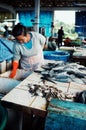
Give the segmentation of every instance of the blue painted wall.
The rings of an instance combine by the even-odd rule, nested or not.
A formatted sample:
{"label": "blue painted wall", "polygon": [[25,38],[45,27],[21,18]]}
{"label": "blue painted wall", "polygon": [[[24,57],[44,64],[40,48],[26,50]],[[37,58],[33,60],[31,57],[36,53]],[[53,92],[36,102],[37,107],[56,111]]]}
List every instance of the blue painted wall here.
{"label": "blue painted wall", "polygon": [[[53,20],[52,15],[53,17],[52,12],[53,11],[41,11],[40,14],[39,26],[40,28],[44,28],[45,30],[45,36],[51,36],[51,25]],[[24,25],[29,27],[33,27],[33,24],[32,19],[33,21],[35,16],[34,11],[21,11],[23,12],[19,12],[19,21],[24,24]]]}
{"label": "blue painted wall", "polygon": [[19,21],[25,25],[25,26],[32,27],[33,25],[32,21],[30,20],[34,19],[34,13],[31,11],[27,12],[29,11],[25,12],[19,12]]}
{"label": "blue painted wall", "polygon": [[86,11],[82,11],[80,12],[76,12],[76,21],[75,25],[76,23],[76,29],[75,27],[76,32],[80,33],[78,34],[85,37],[86,37]]}

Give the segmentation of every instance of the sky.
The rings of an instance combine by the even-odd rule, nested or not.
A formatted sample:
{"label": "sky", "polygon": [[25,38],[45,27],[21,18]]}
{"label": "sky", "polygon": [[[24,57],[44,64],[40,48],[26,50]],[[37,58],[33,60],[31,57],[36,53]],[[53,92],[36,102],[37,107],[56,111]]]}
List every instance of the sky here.
{"label": "sky", "polygon": [[66,10],[68,11],[55,11],[54,14],[54,21],[59,20],[67,24],[75,24],[75,11],[70,11]]}

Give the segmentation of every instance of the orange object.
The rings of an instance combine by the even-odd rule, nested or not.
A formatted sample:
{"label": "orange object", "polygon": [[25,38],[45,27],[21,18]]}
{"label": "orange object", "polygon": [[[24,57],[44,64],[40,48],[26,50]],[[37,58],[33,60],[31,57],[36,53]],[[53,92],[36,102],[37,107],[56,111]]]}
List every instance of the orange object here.
{"label": "orange object", "polygon": [[67,37],[64,42],[65,46],[70,44],[71,43],[71,39]]}
{"label": "orange object", "polygon": [[9,78],[14,78],[16,74],[18,66],[19,66],[19,63],[14,61],[13,62],[13,68],[10,75],[9,74]]}

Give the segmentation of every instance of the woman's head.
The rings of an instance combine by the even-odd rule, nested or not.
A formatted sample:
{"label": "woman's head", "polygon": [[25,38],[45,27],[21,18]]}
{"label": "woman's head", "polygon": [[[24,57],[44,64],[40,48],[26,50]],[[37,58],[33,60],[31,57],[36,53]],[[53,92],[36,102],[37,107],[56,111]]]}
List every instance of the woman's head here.
{"label": "woman's head", "polygon": [[27,28],[23,25],[21,23],[17,23],[19,24],[15,25],[12,31],[12,35],[15,37],[19,36],[20,35],[24,35],[24,37],[27,33]]}
{"label": "woman's head", "polygon": [[15,25],[12,31],[12,35],[21,43],[28,42],[27,33],[28,32],[27,27],[26,27],[20,23],[16,24],[18,25]]}

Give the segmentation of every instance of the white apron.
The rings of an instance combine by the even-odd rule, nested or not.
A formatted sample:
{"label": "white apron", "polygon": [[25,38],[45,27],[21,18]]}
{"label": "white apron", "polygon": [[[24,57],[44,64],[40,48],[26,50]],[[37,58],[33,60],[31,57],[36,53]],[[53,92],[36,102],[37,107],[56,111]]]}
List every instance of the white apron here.
{"label": "white apron", "polygon": [[42,65],[44,64],[44,62],[43,53],[41,53],[35,56],[27,57],[26,56],[22,57],[20,63],[20,68],[22,69],[18,69],[18,70],[15,77],[16,78],[20,80],[24,80],[26,78],[31,74],[32,74],[32,72]]}
{"label": "white apron", "polygon": [[35,56],[28,57],[24,56],[21,58],[20,65],[21,68],[28,71],[33,71],[37,69],[37,68],[43,64],[44,64],[44,61],[43,54],[41,51],[40,54],[38,54]]}

